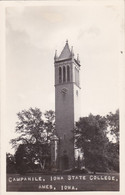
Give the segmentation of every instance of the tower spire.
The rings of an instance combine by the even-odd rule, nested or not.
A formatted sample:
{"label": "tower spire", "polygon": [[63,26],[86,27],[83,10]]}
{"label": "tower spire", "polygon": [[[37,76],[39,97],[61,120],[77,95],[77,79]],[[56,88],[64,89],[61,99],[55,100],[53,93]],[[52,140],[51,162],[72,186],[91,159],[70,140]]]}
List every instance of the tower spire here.
{"label": "tower spire", "polygon": [[71,52],[69,47],[68,40],[66,40],[66,43],[61,53],[58,58],[58,60],[62,60],[67,59],[71,57]]}

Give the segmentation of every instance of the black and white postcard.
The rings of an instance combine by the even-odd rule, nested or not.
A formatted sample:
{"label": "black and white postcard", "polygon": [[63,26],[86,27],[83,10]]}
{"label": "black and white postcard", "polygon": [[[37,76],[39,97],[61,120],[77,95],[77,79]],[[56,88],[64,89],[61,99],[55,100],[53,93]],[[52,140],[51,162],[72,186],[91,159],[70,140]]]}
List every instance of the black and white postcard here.
{"label": "black and white postcard", "polygon": [[125,193],[123,184],[125,178],[123,173],[124,155],[124,127],[123,123],[124,117],[123,93],[124,73],[123,59],[124,53],[124,21],[123,12],[124,2],[121,0],[107,1],[103,0],[99,1],[95,0],[85,1],[0,1],[1,28],[0,32],[1,68],[1,194],[26,193],[36,194],[37,192],[46,193],[59,193],[63,192],[74,193],[83,193],[87,194],[92,192],[97,193]]}

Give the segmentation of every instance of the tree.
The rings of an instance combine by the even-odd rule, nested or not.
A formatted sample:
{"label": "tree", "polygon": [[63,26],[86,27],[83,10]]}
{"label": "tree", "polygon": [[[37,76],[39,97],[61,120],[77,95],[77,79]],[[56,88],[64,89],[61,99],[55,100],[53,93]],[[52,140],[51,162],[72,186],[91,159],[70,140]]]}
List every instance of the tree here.
{"label": "tree", "polygon": [[[80,118],[80,120],[76,123],[75,134],[75,143],[78,148],[81,148],[84,154],[85,162],[85,167],[92,171],[96,172],[99,171],[103,172],[110,171],[119,171],[119,113],[117,110],[115,114],[111,113],[105,117],[103,117],[99,115],[95,116],[91,114],[87,117]],[[115,140],[115,142],[109,139],[109,134],[111,134]]]}
{"label": "tree", "polygon": [[[17,114],[18,116],[18,122],[16,123],[16,127],[15,131],[20,135],[16,138],[11,140],[11,143],[13,147],[15,147],[16,150],[15,157],[18,168],[19,167],[23,166],[21,170],[23,170],[24,165],[30,167],[28,168],[34,170],[33,166],[35,167],[36,163],[38,165],[43,169],[47,168],[47,162],[49,165],[50,157],[50,136],[53,134],[55,126],[54,125],[55,116],[53,111],[47,111],[42,118],[42,112],[37,108],[33,109],[33,108],[28,109],[30,110],[23,110]],[[42,119],[45,118],[44,120]]]}
{"label": "tree", "polygon": [[118,172],[119,172],[119,110],[116,110],[116,112],[114,114],[111,112],[108,114],[106,118],[107,118],[108,132],[109,140],[110,140],[108,145],[107,148],[108,164],[109,168]]}
{"label": "tree", "polygon": [[47,111],[44,113],[45,119],[46,117],[45,124],[47,134],[47,138],[48,140],[50,136],[54,133],[55,129],[55,115],[54,111],[50,110],[51,111]]}
{"label": "tree", "polygon": [[109,142],[106,149],[107,160],[108,164],[108,168],[110,171],[114,171],[119,172],[119,145],[116,143],[114,143],[110,141]]}
{"label": "tree", "polygon": [[107,124],[109,128],[109,134],[111,135],[112,139],[112,141],[118,143],[119,145],[119,111],[118,108],[114,114],[111,112],[107,115]]}
{"label": "tree", "polygon": [[16,173],[16,165],[14,155],[10,154],[11,153],[6,153],[6,169],[7,173]]}
{"label": "tree", "polygon": [[28,145],[29,144],[20,144],[18,148],[17,149],[17,150],[15,154],[16,168],[18,172],[18,173],[23,174],[28,170],[29,170],[30,166],[28,165],[32,163],[32,159],[28,159],[30,158],[30,155],[28,155],[28,149],[27,151]]}
{"label": "tree", "polygon": [[85,167],[90,170],[95,172],[98,171],[106,171],[106,163],[107,163],[105,159],[105,150],[108,139],[106,136],[106,130],[105,132],[106,126],[107,126],[105,117],[102,117],[98,115],[96,116],[95,116],[91,114],[87,117],[80,118],[80,119],[76,124],[75,135],[76,141],[76,145],[79,149],[80,147],[84,153],[85,163]]}

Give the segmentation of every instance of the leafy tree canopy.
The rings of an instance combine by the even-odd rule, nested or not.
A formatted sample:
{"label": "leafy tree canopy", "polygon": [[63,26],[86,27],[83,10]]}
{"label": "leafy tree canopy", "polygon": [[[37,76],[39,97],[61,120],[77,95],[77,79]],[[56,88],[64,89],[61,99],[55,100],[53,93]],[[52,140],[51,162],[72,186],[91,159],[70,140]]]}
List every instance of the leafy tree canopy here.
{"label": "leafy tree canopy", "polygon": [[53,111],[52,110],[48,111],[47,110],[42,118],[42,112],[37,108],[33,109],[33,108],[28,109],[30,110],[23,110],[17,114],[18,118],[18,122],[16,123],[16,127],[15,132],[19,134],[20,135],[16,138],[11,140],[10,143],[11,143],[13,147],[17,148],[19,145],[20,144],[41,144],[47,143],[45,142],[48,141],[47,136],[51,136],[55,128],[55,115]]}
{"label": "leafy tree canopy", "polygon": [[21,171],[25,170],[24,167],[29,167],[33,170],[35,166],[35,164],[39,164],[42,169],[44,169],[47,165],[47,164],[50,159],[50,138],[53,134],[55,129],[55,115],[53,111],[52,110],[48,111],[45,112],[42,117],[42,112],[37,108],[33,109],[33,108],[28,109],[30,110],[23,110],[17,114],[18,118],[18,122],[16,123],[16,127],[15,132],[20,135],[16,138],[11,140],[10,142],[15,149],[16,149],[15,158],[17,166],[17,170]]}
{"label": "leafy tree canopy", "polygon": [[109,128],[109,134],[111,135],[113,143],[114,142],[119,142],[119,109],[118,111],[117,109],[115,113],[111,113],[111,112],[106,116],[107,120],[107,124]]}
{"label": "leafy tree canopy", "polygon": [[[86,168],[90,169],[92,171],[100,171],[104,172],[113,169],[117,171],[118,171],[119,167],[118,165],[119,159],[119,145],[114,143],[110,141],[107,135],[108,134],[110,129],[110,134],[115,137],[116,140],[119,140],[119,122],[118,111],[116,111],[115,115],[111,113],[105,117],[98,115],[95,116],[91,114],[87,117],[80,118],[80,120],[76,123],[75,134],[75,143],[78,148],[81,148],[84,154],[84,159]],[[114,160],[115,162],[112,161]]]}

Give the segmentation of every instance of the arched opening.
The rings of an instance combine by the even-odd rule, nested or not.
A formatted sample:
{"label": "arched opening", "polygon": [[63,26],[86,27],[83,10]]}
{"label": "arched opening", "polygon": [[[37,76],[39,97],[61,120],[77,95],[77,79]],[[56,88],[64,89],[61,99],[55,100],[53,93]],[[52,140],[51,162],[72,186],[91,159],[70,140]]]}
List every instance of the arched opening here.
{"label": "arched opening", "polygon": [[59,68],[59,83],[63,82],[62,81],[62,70],[60,66]]}
{"label": "arched opening", "polygon": [[67,80],[69,83],[70,79],[70,68],[71,67],[67,66]]}
{"label": "arched opening", "polygon": [[67,81],[66,80],[66,73],[65,66],[63,66],[63,82]]}

